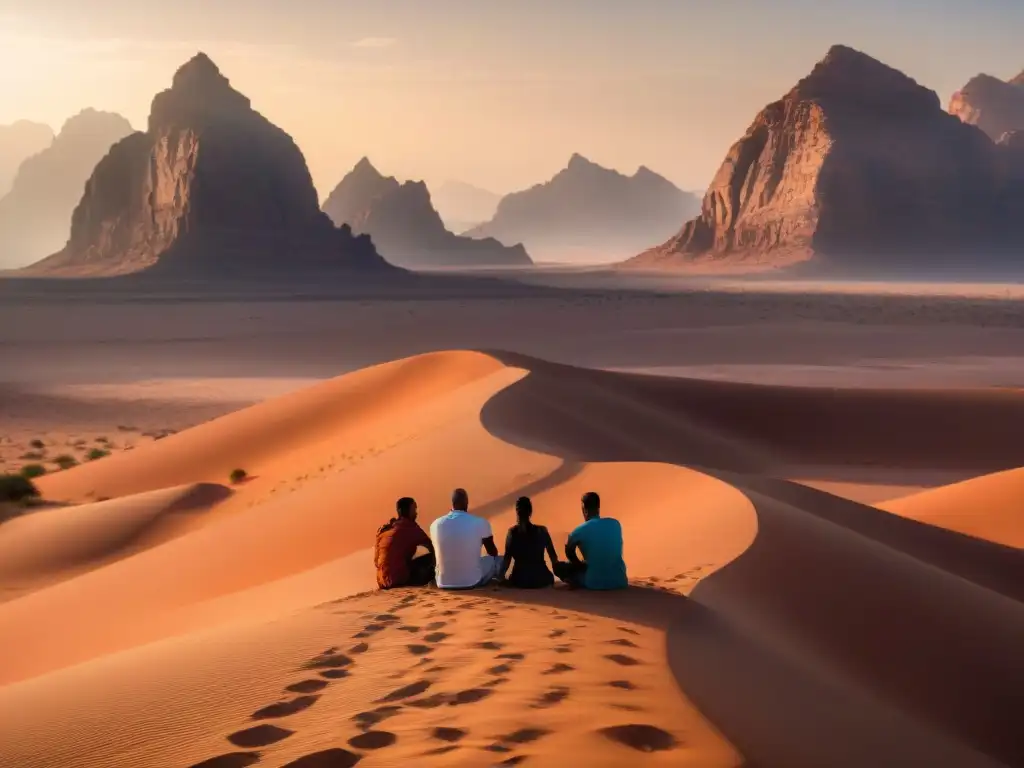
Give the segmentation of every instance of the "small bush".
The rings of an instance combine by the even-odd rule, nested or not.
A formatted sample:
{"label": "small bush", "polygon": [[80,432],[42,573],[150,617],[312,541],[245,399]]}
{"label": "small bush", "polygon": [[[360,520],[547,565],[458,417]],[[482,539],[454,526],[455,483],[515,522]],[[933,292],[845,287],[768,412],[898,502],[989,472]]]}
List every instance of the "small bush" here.
{"label": "small bush", "polygon": [[39,493],[31,480],[20,475],[12,475],[6,474],[0,476],[0,501],[14,502],[18,502],[38,497]]}
{"label": "small bush", "polygon": [[45,475],[47,472],[46,467],[40,464],[29,464],[22,467],[20,473],[21,476],[30,480]]}
{"label": "small bush", "polygon": [[77,465],[78,461],[74,456],[63,454],[53,459],[53,461],[60,469],[65,470],[69,469]]}
{"label": "small bush", "polygon": [[90,449],[86,455],[87,461],[93,461],[101,459],[109,455],[109,451],[102,449],[98,448]]}
{"label": "small bush", "polygon": [[42,440],[38,439],[33,439],[29,444],[32,448],[37,450],[41,450],[45,449],[45,444]]}
{"label": "small bush", "polygon": [[247,472],[243,469],[234,469],[230,474],[230,480],[232,484],[237,484],[243,482],[247,477]]}

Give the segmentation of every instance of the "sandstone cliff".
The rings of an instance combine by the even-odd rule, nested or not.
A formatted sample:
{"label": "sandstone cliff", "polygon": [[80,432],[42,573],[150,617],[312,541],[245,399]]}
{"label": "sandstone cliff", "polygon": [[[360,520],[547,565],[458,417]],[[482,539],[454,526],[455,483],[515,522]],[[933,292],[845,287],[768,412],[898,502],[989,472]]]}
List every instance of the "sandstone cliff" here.
{"label": "sandstone cliff", "polygon": [[554,260],[604,260],[620,258],[661,241],[678,229],[679,221],[698,212],[698,201],[696,197],[679,189],[666,179],[642,166],[632,177],[603,167],[575,153],[566,167],[547,182],[504,197],[491,221],[465,233],[473,237],[493,237],[502,242],[523,242],[535,259]]}
{"label": "sandstone cliff", "polygon": [[422,182],[400,183],[392,177],[383,177],[365,157],[338,185],[325,202],[324,210],[336,224],[348,224],[354,232],[369,234],[383,257],[393,264],[412,269],[440,267],[480,267],[528,265],[532,263],[525,249],[520,245],[509,247],[491,238],[481,240],[458,236],[447,230],[441,218],[433,206],[427,186]]}
{"label": "sandstone cliff", "polygon": [[29,269],[34,273],[74,275],[112,275],[148,269],[152,274],[203,278],[213,276],[274,279],[329,270],[386,268],[368,238],[356,238],[347,228],[337,229],[322,212],[303,155],[289,136],[253,109],[248,99],[235,90],[209,58],[200,53],[176,72],[171,88],[154,97],[146,132],[133,134],[115,145],[95,169],[72,218],[70,239],[63,250]]}
{"label": "sandstone cliff", "polygon": [[846,271],[890,269],[911,272],[929,267],[955,268],[969,264],[963,257],[1007,265],[1008,252],[1020,248],[1023,218],[1008,201],[1002,153],[984,133],[942,110],[937,95],[895,70],[851,48],[837,46],[783,98],[765,108],[729,152],[704,197],[701,213],[665,244],[628,261],[626,266],[650,268],[677,267],[750,268],[781,266],[816,257],[819,264]]}
{"label": "sandstone cliff", "polygon": [[1024,129],[1024,85],[1019,84],[1024,75],[1018,77],[1015,81],[1005,82],[989,75],[983,74],[973,78],[961,89],[952,96],[948,110],[952,114],[958,116],[963,122],[975,125],[989,135],[993,140],[997,140],[1006,132]]}
{"label": "sandstone cliff", "polygon": [[97,164],[119,140],[132,133],[132,126],[120,115],[88,109],[68,120],[48,148],[28,159],[21,165],[10,193],[0,200],[0,269],[18,268],[37,261],[62,248],[68,239],[72,214],[81,198],[86,182]]}
{"label": "sandstone cliff", "polygon": [[0,197],[6,195],[10,190],[18,169],[23,161],[43,150],[50,145],[54,138],[53,130],[47,125],[26,121],[18,121],[12,124],[0,126]]}

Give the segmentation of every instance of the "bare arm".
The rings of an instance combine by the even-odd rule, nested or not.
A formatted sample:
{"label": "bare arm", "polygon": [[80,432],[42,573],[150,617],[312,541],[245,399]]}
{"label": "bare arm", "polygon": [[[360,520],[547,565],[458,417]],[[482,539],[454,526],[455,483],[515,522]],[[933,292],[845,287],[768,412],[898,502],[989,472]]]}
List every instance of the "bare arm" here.
{"label": "bare arm", "polygon": [[549,532],[545,529],[544,533],[545,537],[545,548],[552,566],[559,562],[558,556]]}
{"label": "bare arm", "polygon": [[579,565],[582,562],[577,553],[578,544],[570,537],[565,547],[565,553],[569,562],[575,565]]}
{"label": "bare arm", "polygon": [[482,540],[482,545],[489,556],[497,557],[499,554],[492,535]]}
{"label": "bare arm", "polygon": [[504,555],[499,572],[499,579],[503,581],[506,577],[506,574],[512,562],[511,548],[513,533],[511,529],[507,532]]}

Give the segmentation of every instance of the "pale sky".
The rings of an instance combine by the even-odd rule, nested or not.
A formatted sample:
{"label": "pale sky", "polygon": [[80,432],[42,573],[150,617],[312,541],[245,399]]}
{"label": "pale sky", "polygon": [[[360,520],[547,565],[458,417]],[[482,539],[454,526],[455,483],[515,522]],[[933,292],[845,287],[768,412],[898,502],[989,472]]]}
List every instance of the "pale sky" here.
{"label": "pale sky", "polygon": [[200,49],[209,54],[254,107],[294,136],[305,155],[322,198],[364,154],[386,173],[436,184],[451,177],[504,193],[543,180],[563,166],[573,151],[629,173],[643,163],[688,189],[704,189],[729,147],[745,130],[758,110],[787,91],[835,43],[850,44],[900,69],[937,92],[943,100],[978,71],[1009,78],[1024,68],[1024,0],[501,0],[0,0],[0,124],[24,118],[46,122],[55,127],[86,106],[118,112],[143,128],[153,94],[167,87],[176,68]]}

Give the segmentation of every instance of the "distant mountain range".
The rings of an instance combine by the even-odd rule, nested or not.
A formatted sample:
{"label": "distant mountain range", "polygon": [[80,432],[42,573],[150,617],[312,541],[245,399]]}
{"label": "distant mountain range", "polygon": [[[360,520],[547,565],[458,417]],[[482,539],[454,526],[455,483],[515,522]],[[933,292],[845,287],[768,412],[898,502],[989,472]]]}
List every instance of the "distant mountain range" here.
{"label": "distant mountain range", "polygon": [[72,215],[83,194],[86,183],[97,164],[119,140],[132,133],[132,127],[126,119],[116,114],[87,109],[67,121],[48,147],[24,161],[18,171],[10,192],[0,200],[0,270],[23,267],[57,252],[67,243],[71,227]]}
{"label": "distant mountain range", "polygon": [[200,53],[176,71],[170,88],[154,96],[146,132],[133,133],[117,143],[95,167],[71,221],[70,237],[64,249],[26,270],[30,274],[73,276],[117,275],[145,271],[152,275],[189,279],[282,280],[297,276],[349,279],[356,273],[396,273],[378,256],[368,238],[355,237],[348,228],[337,229],[320,210],[316,192],[302,154],[290,136],[253,109],[248,98],[236,91],[207,56]]}
{"label": "distant mountain range", "polygon": [[[700,215],[686,223],[675,237],[629,261],[626,266],[659,269],[755,270],[802,264],[834,273],[922,275],[937,271],[964,274],[1020,272],[1024,237],[1024,133],[1005,134],[997,145],[991,138],[1009,125],[989,125],[989,135],[943,110],[937,95],[897,70],[847,46],[834,46],[809,74],[780,99],[764,108],[728,153],[705,196]],[[964,104],[979,93],[968,87]],[[999,92],[1018,87],[1003,83]]]}
{"label": "distant mountain range", "polygon": [[491,221],[465,232],[470,237],[493,237],[504,243],[523,243],[536,261],[611,261],[662,241],[678,229],[679,222],[699,210],[699,198],[679,189],[665,178],[642,166],[632,177],[598,165],[575,153],[565,168],[548,181],[502,198]]}
{"label": "distant mountain range", "polygon": [[52,129],[47,125],[26,121],[19,121],[12,124],[0,126],[0,198],[9,192],[18,168],[24,160],[48,147],[54,138]]}
{"label": "distant mountain range", "polygon": [[364,157],[330,194],[324,204],[323,209],[337,225],[348,225],[357,233],[370,235],[376,247],[385,259],[398,266],[413,269],[444,267],[521,266],[530,264],[531,260],[521,245],[507,246],[493,239],[475,239],[459,236],[448,230],[432,204],[430,191],[423,182],[400,183],[396,178],[381,175],[368,159]]}
{"label": "distant mountain range", "polygon": [[986,74],[981,74],[974,77],[951,98],[948,111],[957,116],[964,122],[977,126],[997,142],[1004,134],[1018,130],[1024,130],[1024,72],[1009,81],[1004,81]]}

